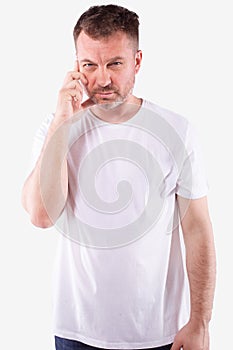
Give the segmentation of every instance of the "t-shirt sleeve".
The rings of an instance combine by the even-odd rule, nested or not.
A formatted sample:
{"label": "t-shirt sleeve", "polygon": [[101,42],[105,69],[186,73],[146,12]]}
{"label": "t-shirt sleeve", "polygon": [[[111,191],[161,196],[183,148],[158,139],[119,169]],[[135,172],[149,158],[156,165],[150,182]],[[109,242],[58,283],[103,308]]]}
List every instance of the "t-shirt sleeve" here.
{"label": "t-shirt sleeve", "polygon": [[43,121],[35,134],[33,142],[31,154],[30,158],[29,165],[28,173],[32,173],[31,172],[34,168],[42,150],[48,131],[50,125],[53,119],[54,115],[52,114],[47,117]]}
{"label": "t-shirt sleeve", "polygon": [[190,199],[197,199],[206,196],[208,192],[209,187],[207,179],[204,161],[203,153],[199,137],[195,127],[189,123],[187,129],[185,145],[184,158],[179,174],[178,181],[177,179],[176,193],[180,196]]}

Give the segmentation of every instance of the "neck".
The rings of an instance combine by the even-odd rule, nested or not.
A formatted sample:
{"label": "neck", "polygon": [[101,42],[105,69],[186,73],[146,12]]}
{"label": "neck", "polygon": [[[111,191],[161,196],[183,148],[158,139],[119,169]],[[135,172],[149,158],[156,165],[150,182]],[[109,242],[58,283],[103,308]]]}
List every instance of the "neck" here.
{"label": "neck", "polygon": [[143,100],[132,95],[127,99],[127,100],[119,104],[114,105],[114,104],[108,108],[105,107],[107,106],[101,105],[94,105],[91,109],[92,113],[97,117],[102,120],[111,123],[118,123],[125,122],[136,114],[140,108]]}

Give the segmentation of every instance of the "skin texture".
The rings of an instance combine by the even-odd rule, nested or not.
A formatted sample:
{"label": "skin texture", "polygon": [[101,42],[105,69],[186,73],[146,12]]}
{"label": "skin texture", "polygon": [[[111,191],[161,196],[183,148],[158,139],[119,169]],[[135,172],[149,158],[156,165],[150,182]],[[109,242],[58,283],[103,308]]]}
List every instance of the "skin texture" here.
{"label": "skin texture", "polygon": [[[101,45],[99,40],[94,40],[90,38],[83,31],[78,38],[76,46],[77,50],[77,62],[79,71],[86,77],[88,82],[84,87],[86,93],[95,105],[91,108],[93,113],[103,120],[113,123],[124,121],[134,114],[141,104],[141,100],[132,95],[132,92],[135,81],[135,76],[140,68],[142,57],[141,51],[135,50],[135,45],[133,45],[132,40],[128,38],[126,34],[119,32],[108,38],[101,40]],[[117,118],[113,119],[112,109],[117,108]]]}
{"label": "skin texture", "polygon": [[[66,157],[69,129],[73,116],[84,109],[90,107],[96,116],[110,122],[121,122],[130,118],[140,108],[141,100],[132,95],[135,77],[140,67],[142,57],[140,51],[136,51],[133,44],[124,33],[118,32],[109,38],[100,40],[94,40],[88,37],[85,33],[81,32],[76,44],[77,54],[77,59],[74,70],[67,73],[62,87],[59,92],[55,115],[48,132],[45,143],[35,168],[24,184],[22,194],[22,202],[25,209],[29,214],[33,224],[44,228],[52,226],[56,221],[65,205],[68,191],[68,178]],[[117,119],[112,119],[112,110],[116,111]],[[88,99],[83,102],[83,92],[88,94]]]}
{"label": "skin texture", "polygon": [[[124,33],[118,32],[109,38],[94,40],[81,31],[76,44],[77,58],[74,69],[68,73],[59,92],[56,111],[40,156],[34,169],[25,182],[22,193],[22,202],[25,209],[29,214],[32,222],[36,226],[44,228],[52,226],[59,216],[66,202],[68,190],[68,183],[67,164],[65,155],[68,149],[68,134],[73,115],[89,106],[96,116],[108,122],[117,123],[125,121],[137,112],[142,100],[132,95],[136,75],[140,68],[142,57],[141,51],[136,51],[133,44]],[[206,198],[188,201],[178,196],[181,222],[186,251],[186,261],[190,287],[191,308],[190,321],[178,333],[174,341],[172,350],[200,350],[209,350],[209,334],[208,327],[211,316],[215,284],[215,255],[212,228],[209,216]],[[87,93],[88,99],[83,102],[83,92]],[[116,111],[117,119],[113,115],[112,110]]]}
{"label": "skin texture", "polygon": [[178,201],[182,228],[186,252],[186,263],[189,281],[190,289],[191,309],[190,320],[178,333],[175,338],[172,350],[178,350],[182,348],[185,350],[209,350],[209,324],[211,317],[215,287],[216,263],[215,251],[212,227],[209,215],[208,206],[206,197],[189,201],[186,199],[178,196]]}
{"label": "skin texture", "polygon": [[77,43],[77,58],[79,65],[80,72],[85,75],[89,82],[85,89],[89,97],[97,104],[101,104],[115,102],[123,102],[131,95],[135,80],[135,74],[138,70],[140,61],[135,62],[135,56],[131,41],[126,35],[120,32],[111,37],[111,39],[107,38],[103,40],[101,46],[99,45],[99,41],[91,39],[83,31],[78,38]]}

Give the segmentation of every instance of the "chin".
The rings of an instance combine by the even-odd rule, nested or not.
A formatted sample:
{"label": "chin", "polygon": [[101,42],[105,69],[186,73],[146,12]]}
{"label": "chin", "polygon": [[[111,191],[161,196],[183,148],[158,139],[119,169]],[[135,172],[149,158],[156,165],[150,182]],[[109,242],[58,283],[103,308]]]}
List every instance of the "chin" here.
{"label": "chin", "polygon": [[122,104],[123,104],[123,101],[115,101],[113,102],[107,101],[103,102],[97,102],[99,108],[106,110],[110,110],[116,108]]}

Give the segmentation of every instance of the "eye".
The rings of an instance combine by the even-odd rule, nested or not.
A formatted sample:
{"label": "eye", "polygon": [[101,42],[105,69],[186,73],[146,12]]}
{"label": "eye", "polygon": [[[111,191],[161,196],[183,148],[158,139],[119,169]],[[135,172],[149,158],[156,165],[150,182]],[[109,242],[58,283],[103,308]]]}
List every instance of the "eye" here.
{"label": "eye", "polygon": [[92,63],[85,63],[83,66],[84,68],[88,68],[94,66]]}
{"label": "eye", "polygon": [[89,72],[91,72],[95,70],[97,66],[97,65],[93,63],[87,62],[88,63],[84,63],[82,67],[83,67],[84,71]]}
{"label": "eye", "polygon": [[108,65],[112,66],[118,66],[122,65],[122,62],[116,61],[117,62],[113,62]]}
{"label": "eye", "polygon": [[109,66],[107,67],[113,70],[117,70],[121,69],[121,68],[123,64],[123,63],[119,61],[115,61],[111,63],[110,63],[106,66]]}

